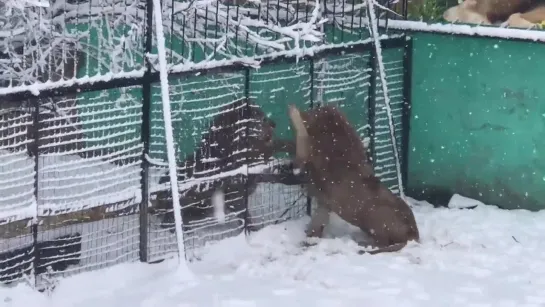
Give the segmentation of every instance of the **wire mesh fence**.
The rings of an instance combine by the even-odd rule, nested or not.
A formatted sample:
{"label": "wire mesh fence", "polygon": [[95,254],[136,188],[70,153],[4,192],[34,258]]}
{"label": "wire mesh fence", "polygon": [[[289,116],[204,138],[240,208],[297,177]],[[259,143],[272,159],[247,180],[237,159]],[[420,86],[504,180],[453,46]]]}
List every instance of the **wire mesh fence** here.
{"label": "wire mesh fence", "polygon": [[[4,29],[0,34],[3,48],[0,52],[0,283],[11,283],[25,280],[42,288],[61,276],[130,261],[154,262],[177,254],[165,139],[156,49],[150,1],[113,0],[93,1],[52,0],[15,5],[0,4]],[[308,214],[311,202],[290,169],[290,154],[294,150],[286,106],[292,103],[306,109],[333,102],[345,110],[372,152],[378,174],[386,181],[397,174],[386,172],[392,154],[382,133],[384,119],[372,46],[366,26],[368,22],[363,3],[290,1],[161,1],[169,64],[169,87],[184,228],[185,254],[188,260],[199,259],[203,244]],[[393,85],[391,96],[394,103],[396,128],[403,128],[408,102],[405,89],[409,84],[404,73],[408,40],[401,34],[382,39],[389,84]],[[211,203],[214,192],[220,187],[225,190],[226,223],[217,223]],[[401,133],[398,141],[403,145],[404,137]],[[261,69],[252,68],[259,62]]]}

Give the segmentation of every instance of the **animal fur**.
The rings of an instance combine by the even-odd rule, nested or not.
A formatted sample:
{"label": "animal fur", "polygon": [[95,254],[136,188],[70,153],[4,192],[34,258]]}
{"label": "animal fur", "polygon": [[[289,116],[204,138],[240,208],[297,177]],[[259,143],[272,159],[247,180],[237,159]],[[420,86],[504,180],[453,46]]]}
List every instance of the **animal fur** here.
{"label": "animal fur", "polygon": [[329,212],[334,212],[346,221],[360,228],[372,238],[372,245],[379,249],[369,252],[372,254],[397,251],[401,249],[411,240],[419,241],[419,233],[413,213],[409,206],[382,184],[374,174],[371,166],[367,161],[366,151],[357,133],[345,117],[336,107],[326,106],[303,112],[292,105],[289,109],[289,116],[296,133],[296,153],[295,162],[305,173],[309,181],[307,187],[308,193],[316,199],[318,207],[307,228],[307,237],[322,237],[323,231],[329,220]]}
{"label": "animal fur", "polygon": [[[199,145],[193,154],[188,156],[182,164],[185,168],[182,172],[180,182],[190,182],[194,179],[204,180],[194,186],[182,192],[180,203],[183,208],[182,213],[184,226],[212,215],[214,210],[211,200],[214,191],[221,189],[225,196],[226,212],[239,212],[238,217],[242,219],[245,211],[244,195],[253,193],[257,186],[259,177],[240,174],[206,181],[207,177],[218,175],[223,172],[233,171],[245,164],[250,166],[268,161],[275,153],[282,152],[294,154],[295,146],[293,141],[275,139],[274,134],[275,122],[266,116],[260,107],[253,102],[241,99],[223,108],[219,114],[214,117],[208,131],[203,136]],[[168,199],[169,191],[159,192],[158,198],[154,203],[157,208],[171,210],[173,205]],[[163,219],[163,227],[167,227],[174,222],[173,212],[168,212]],[[160,183],[168,182],[168,174],[161,178]]]}
{"label": "animal fur", "polygon": [[536,27],[544,21],[545,21],[545,5],[541,5],[523,13],[516,13],[511,15],[506,22],[506,25],[510,27],[525,28],[532,28]]}
{"label": "animal fur", "polygon": [[[445,11],[443,15],[444,19],[450,22],[457,22],[490,25],[501,23],[509,19],[513,14],[529,12],[545,3],[543,0],[466,0],[458,5],[450,8]],[[535,22],[542,22],[540,20]]]}

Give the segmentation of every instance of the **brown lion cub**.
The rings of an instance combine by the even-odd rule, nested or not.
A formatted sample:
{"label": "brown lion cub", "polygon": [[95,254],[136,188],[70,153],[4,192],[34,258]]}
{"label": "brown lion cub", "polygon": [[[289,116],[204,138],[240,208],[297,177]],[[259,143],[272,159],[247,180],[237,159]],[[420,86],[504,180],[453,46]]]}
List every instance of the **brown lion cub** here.
{"label": "brown lion cub", "polygon": [[307,189],[309,194],[317,199],[318,207],[310,222],[307,231],[308,237],[322,237],[324,227],[329,223],[329,212],[334,212],[346,221],[360,228],[373,239],[372,246],[378,248],[368,253],[394,252],[401,249],[411,240],[419,241],[419,233],[412,210],[405,202],[394,194],[375,177],[372,168],[367,162],[365,149],[357,133],[344,116],[335,106],[325,106],[302,112],[292,105],[289,108],[289,116],[296,133],[296,155],[294,163],[304,172],[308,180]]}

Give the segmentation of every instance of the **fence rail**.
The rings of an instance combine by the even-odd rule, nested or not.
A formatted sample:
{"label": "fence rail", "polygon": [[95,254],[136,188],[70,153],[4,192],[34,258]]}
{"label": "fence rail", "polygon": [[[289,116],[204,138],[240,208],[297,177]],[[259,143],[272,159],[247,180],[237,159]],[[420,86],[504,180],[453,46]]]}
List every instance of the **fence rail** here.
{"label": "fence rail", "polygon": [[[129,261],[155,262],[178,253],[170,213],[164,135],[158,73],[156,67],[151,1],[110,1],[97,8],[91,1],[66,2],[50,1],[50,8],[22,7],[19,13],[33,18],[25,24],[15,20],[11,33],[33,24],[40,13],[52,24],[73,23],[63,28],[37,33],[28,40],[0,36],[12,46],[3,52],[16,60],[0,63],[6,66],[0,78],[5,86],[0,88],[0,281],[8,283],[34,278],[36,286],[44,287],[55,277]],[[253,101],[276,125],[276,137],[288,139],[292,136],[285,113],[288,102],[311,108],[324,103],[335,103],[345,110],[365,142],[369,142],[376,173],[395,192],[398,174],[391,172],[393,155],[388,139],[376,68],[373,43],[363,34],[366,29],[339,27],[337,8],[349,4],[332,2],[323,15],[319,10],[288,10],[282,15],[279,4],[266,6],[271,12],[263,13],[263,5],[216,2],[209,4],[163,1],[163,23],[167,25],[170,93],[180,187],[187,205],[205,206],[212,186],[229,183],[240,188],[226,194],[227,203],[232,205],[225,224],[219,225],[207,215],[184,226],[185,256],[190,260],[199,258],[204,243],[307,214],[311,204],[294,180],[290,181],[284,155],[277,155],[267,164],[262,158],[251,162],[247,155],[227,168],[211,169],[202,162],[215,155],[199,147],[215,119],[227,108],[235,108],[242,98],[244,112],[252,111],[246,101]],[[407,73],[410,39],[402,35],[392,35],[381,39],[397,132],[406,126],[408,118]],[[334,18],[322,28],[313,27],[330,12]],[[364,16],[365,6],[352,5],[352,16]],[[242,33],[250,37],[258,32],[271,38],[232,38]],[[196,38],[221,30],[204,44]],[[204,25],[212,11],[216,25],[210,28]],[[42,41],[44,48],[27,49],[28,43]],[[218,45],[222,36],[227,48],[220,53]],[[398,133],[398,145],[405,144],[406,136]],[[272,174],[268,182],[260,182],[263,174]],[[294,33],[307,36],[306,40],[292,37]]]}

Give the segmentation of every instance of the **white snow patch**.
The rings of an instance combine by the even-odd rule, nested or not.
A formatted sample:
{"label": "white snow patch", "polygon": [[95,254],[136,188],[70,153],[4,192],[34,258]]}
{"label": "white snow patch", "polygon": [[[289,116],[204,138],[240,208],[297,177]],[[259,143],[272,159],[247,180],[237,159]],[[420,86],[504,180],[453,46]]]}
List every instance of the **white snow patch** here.
{"label": "white snow patch", "polygon": [[217,189],[212,196],[212,203],[214,207],[214,215],[217,220],[221,223],[225,223],[225,203],[223,190],[219,189]]}
{"label": "white snow patch", "polygon": [[0,300],[6,307],[51,306],[60,307],[77,306],[81,307],[152,306],[172,307],[187,306],[285,306],[374,306],[378,307],[399,306],[540,306],[545,303],[545,242],[542,238],[545,228],[545,212],[531,212],[524,210],[501,210],[492,206],[479,206],[472,210],[453,210],[446,208],[435,208],[424,201],[413,207],[421,234],[421,244],[411,244],[398,253],[371,255],[357,255],[355,243],[347,237],[350,231],[336,222],[337,234],[333,229],[328,230],[328,238],[322,239],[317,246],[305,249],[300,246],[308,218],[267,227],[247,238],[243,235],[207,245],[202,261],[189,264],[196,278],[188,283],[175,273],[176,261],[170,261],[155,265],[136,263],[118,265],[111,268],[77,275],[62,280],[50,297],[36,292],[22,284],[10,289],[0,288]]}
{"label": "white snow patch", "polygon": [[477,200],[466,197],[463,196],[458,194],[454,194],[449,201],[449,202],[447,206],[452,209],[455,208],[463,209],[464,208],[472,208],[478,206],[484,205],[483,203]]}

